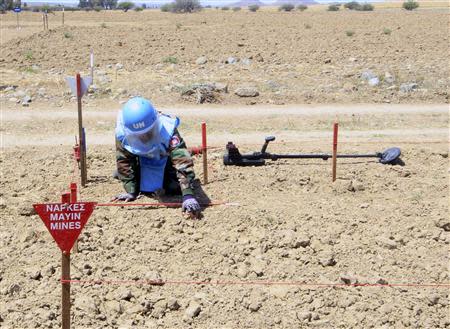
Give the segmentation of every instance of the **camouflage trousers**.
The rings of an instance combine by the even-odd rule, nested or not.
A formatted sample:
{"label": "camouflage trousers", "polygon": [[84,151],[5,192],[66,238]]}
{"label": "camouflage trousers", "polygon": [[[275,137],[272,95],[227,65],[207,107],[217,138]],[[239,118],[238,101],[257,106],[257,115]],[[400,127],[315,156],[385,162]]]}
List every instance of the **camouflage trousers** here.
{"label": "camouflage trousers", "polygon": [[[177,177],[176,169],[172,165],[171,161],[167,161],[164,172],[163,184],[164,194],[169,195],[175,195],[177,196],[182,194],[181,187]],[[117,169],[116,169],[113,174],[114,178],[120,180],[119,175]],[[149,193],[151,195],[155,193]],[[146,194],[148,193],[143,193]]]}

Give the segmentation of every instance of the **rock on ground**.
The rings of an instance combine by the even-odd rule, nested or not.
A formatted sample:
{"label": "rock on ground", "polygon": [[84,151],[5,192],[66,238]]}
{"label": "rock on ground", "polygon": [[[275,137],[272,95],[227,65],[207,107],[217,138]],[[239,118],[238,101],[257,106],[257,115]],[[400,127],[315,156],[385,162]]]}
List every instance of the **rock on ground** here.
{"label": "rock on ground", "polygon": [[259,96],[259,92],[257,88],[255,87],[239,87],[235,89],[235,94],[240,97],[255,97]]}

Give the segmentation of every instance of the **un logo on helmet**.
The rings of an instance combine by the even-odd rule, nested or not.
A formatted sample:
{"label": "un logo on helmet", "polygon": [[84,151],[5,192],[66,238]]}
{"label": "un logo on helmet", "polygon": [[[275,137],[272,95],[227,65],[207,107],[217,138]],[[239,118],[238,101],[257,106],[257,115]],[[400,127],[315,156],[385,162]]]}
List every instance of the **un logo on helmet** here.
{"label": "un logo on helmet", "polygon": [[136,123],[133,124],[133,128],[138,129],[145,128],[145,122],[143,121]]}

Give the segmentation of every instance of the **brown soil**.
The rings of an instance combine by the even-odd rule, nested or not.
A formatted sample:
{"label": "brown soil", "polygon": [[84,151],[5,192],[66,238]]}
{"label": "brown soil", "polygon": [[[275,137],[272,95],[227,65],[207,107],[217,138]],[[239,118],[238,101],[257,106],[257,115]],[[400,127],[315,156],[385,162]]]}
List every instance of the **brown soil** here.
{"label": "brown soil", "polygon": [[[105,202],[123,189],[111,176],[115,166],[113,123],[120,104],[135,94],[149,97],[160,110],[181,116],[181,132],[189,146],[200,145],[200,121],[208,123],[209,159],[209,184],[197,188],[198,199],[225,200],[239,205],[207,207],[200,221],[184,219],[179,209],[118,208],[100,207],[95,210],[79,239],[79,252],[72,255],[72,278],[84,280],[163,280],[180,282],[161,286],[134,284],[72,284],[72,327],[81,328],[449,328],[449,297],[448,134],[448,9],[424,7],[416,12],[378,8],[373,12],[325,12],[323,7],[302,13],[281,13],[272,8],[253,14],[243,10],[237,13],[212,10],[190,15],[175,15],[152,11],[137,12],[66,13],[66,27],[59,27],[61,14],[49,15],[50,31],[41,32],[41,14],[21,13],[22,30],[15,30],[15,15],[1,15],[0,94],[1,117],[0,194],[0,323],[2,328],[60,328],[60,252],[32,207],[32,203],[58,202],[71,181],[77,179],[71,150],[77,130],[76,104],[62,78],[79,70],[86,76],[90,48],[96,54],[95,89],[83,98],[88,154],[88,185],[81,191],[80,200]],[[339,153],[375,153],[392,146],[401,147],[404,166],[384,166],[373,160],[338,160],[338,181],[331,183],[331,161],[314,160],[280,160],[259,168],[225,167],[221,161],[226,142],[233,141],[244,151],[258,151],[266,134],[278,137],[268,149],[272,152],[331,152],[331,126],[337,116],[340,124]],[[226,83],[230,93],[220,93],[220,104],[193,106],[180,96],[180,91],[198,81]],[[259,97],[241,98],[233,93],[239,85],[251,85],[259,89]],[[371,87],[359,77],[368,69],[381,78],[379,86]],[[417,83],[417,89],[408,93],[399,91],[401,83]],[[19,104],[25,94],[33,99],[27,108]],[[201,158],[196,158],[196,174],[202,180]],[[363,284],[367,286],[328,287],[327,284]],[[194,63],[200,55],[209,59],[205,66]],[[230,55],[240,60],[235,64],[223,63]],[[387,71],[396,80],[390,85],[384,78]],[[164,62],[169,56],[177,59],[177,65]],[[397,105],[373,103],[406,103]]]}
{"label": "brown soil", "polygon": [[[368,106],[331,108],[302,106],[296,113],[293,108],[250,108],[245,111],[217,107],[203,115],[202,108],[171,109],[183,118],[181,131],[191,146],[199,141],[199,121],[208,122],[210,145],[221,147],[210,151],[209,184],[201,188],[210,199],[234,202],[240,206],[218,206],[205,209],[203,219],[198,221],[183,219],[180,209],[110,208],[102,207],[95,210],[80,238],[79,253],[72,254],[72,278],[86,280],[164,280],[185,282],[155,287],[139,284],[105,285],[91,284],[73,285],[73,326],[77,328],[185,327],[264,328],[272,327],[369,328],[407,327],[448,328],[448,247],[449,242],[448,199],[448,114],[446,106],[405,108]],[[1,299],[0,316],[4,328],[57,328],[60,323],[60,265],[58,248],[31,207],[32,202],[57,202],[73,177],[70,139],[76,131],[75,111],[69,108],[61,111],[29,110],[13,113],[5,110],[3,120],[3,139],[7,142],[0,158],[2,170],[1,189]],[[330,125],[338,113],[340,121],[340,152],[372,153],[390,146],[400,146],[405,166],[384,166],[372,160],[338,160],[338,181],[331,183],[331,163],[320,160],[277,161],[258,168],[224,167],[221,160],[223,145],[231,139],[244,151],[257,150],[266,134],[275,134],[279,138],[269,149],[273,152],[330,152]],[[99,110],[87,112],[89,183],[81,192],[81,199],[102,202],[121,191],[121,185],[110,176],[114,168],[113,123],[114,113]],[[378,287],[327,287],[320,284],[340,284],[345,282],[367,284],[412,284],[417,286]],[[186,315],[189,308],[200,306],[200,313],[194,319]],[[271,285],[245,284],[250,281],[277,282]],[[201,180],[201,159],[196,159],[196,171]],[[104,138],[96,144],[91,143],[92,135]],[[54,144],[41,144],[44,138],[53,138]],[[197,286],[186,282],[208,281]],[[18,146],[26,137],[28,146]],[[435,287],[426,285],[440,283],[447,286]],[[287,116],[293,126],[285,124]]]}
{"label": "brown soil", "polygon": [[[448,8],[408,12],[398,9],[380,9],[373,12],[335,12],[317,11],[284,13],[269,9],[254,14],[244,10],[236,13],[210,10],[190,15],[177,15],[155,11],[135,12],[106,12],[94,13],[65,12],[65,27],[61,27],[61,13],[49,16],[51,31],[41,31],[41,13],[26,13],[22,15],[23,31],[15,31],[15,18],[13,14],[2,15],[2,51],[0,57],[3,84],[14,84],[24,88],[46,87],[49,95],[60,101],[63,84],[61,75],[70,75],[80,70],[88,74],[89,50],[94,49],[97,71],[107,76],[106,83],[94,82],[111,91],[96,95],[97,99],[142,94],[161,104],[185,102],[180,96],[180,91],[194,83],[207,82],[220,82],[228,85],[229,93],[220,94],[218,101],[224,104],[237,103],[267,103],[272,104],[374,102],[412,103],[417,102],[447,102],[449,85],[448,62]],[[233,92],[239,85],[250,85],[258,88],[260,96],[250,99],[237,97]],[[373,88],[360,78],[361,74],[370,69],[382,82]],[[402,83],[418,83],[418,89],[411,93],[403,93],[398,89]],[[208,61],[205,65],[196,65],[196,59],[204,55]],[[230,55],[239,61],[235,64],[224,64]],[[387,71],[395,81],[389,84],[384,76]],[[124,64],[116,74],[115,63]],[[355,32],[353,36],[346,36],[347,31]],[[245,59],[250,59],[250,63],[245,65]],[[22,37],[13,39],[9,35]]]}

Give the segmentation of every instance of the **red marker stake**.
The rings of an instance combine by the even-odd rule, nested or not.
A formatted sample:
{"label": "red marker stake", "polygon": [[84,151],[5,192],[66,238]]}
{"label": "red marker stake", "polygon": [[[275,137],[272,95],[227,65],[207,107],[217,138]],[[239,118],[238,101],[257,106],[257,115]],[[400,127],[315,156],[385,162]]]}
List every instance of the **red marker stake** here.
{"label": "red marker stake", "polygon": [[63,193],[61,196],[61,202],[64,203],[70,203],[71,195],[70,193]]}
{"label": "red marker stake", "polygon": [[75,183],[71,183],[70,186],[70,191],[71,189],[70,196],[70,202],[72,203],[76,203],[77,201],[77,184]]}
{"label": "red marker stake", "polygon": [[203,121],[201,125],[202,129],[202,150],[203,166],[203,170],[204,184],[208,184],[208,178],[207,159],[207,146],[206,127],[206,123],[204,122]]}
{"label": "red marker stake", "polygon": [[[70,202],[72,203],[76,203],[77,201],[77,184],[75,183],[71,183],[70,186]],[[78,240],[76,240],[74,244],[73,251],[76,253],[78,253]]]}
{"label": "red marker stake", "polygon": [[333,144],[332,163],[332,181],[334,182],[336,179],[336,175],[337,155],[337,150],[338,130],[338,123],[336,122],[334,123],[333,140]]}

